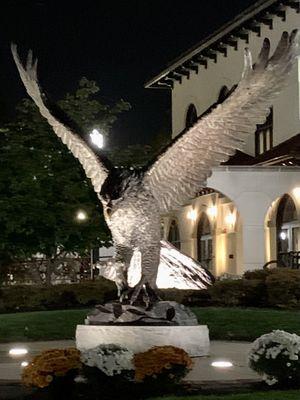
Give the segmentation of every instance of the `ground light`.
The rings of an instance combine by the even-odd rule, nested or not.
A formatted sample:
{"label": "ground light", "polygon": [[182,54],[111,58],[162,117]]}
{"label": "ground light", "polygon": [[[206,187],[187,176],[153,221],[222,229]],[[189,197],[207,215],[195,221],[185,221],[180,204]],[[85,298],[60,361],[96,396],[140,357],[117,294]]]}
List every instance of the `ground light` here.
{"label": "ground light", "polygon": [[13,356],[17,356],[26,355],[28,352],[29,351],[25,348],[11,348],[9,351],[9,355]]}
{"label": "ground light", "polygon": [[229,361],[219,360],[221,361],[215,361],[211,363],[211,367],[212,366],[216,368],[229,368],[233,366],[233,364]]}

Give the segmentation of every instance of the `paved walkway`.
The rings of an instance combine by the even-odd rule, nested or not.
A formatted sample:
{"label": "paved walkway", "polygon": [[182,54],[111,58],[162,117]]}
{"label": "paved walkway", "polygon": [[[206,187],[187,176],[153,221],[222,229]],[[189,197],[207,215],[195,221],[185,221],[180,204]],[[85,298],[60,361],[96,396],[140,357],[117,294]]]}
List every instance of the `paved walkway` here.
{"label": "paved walkway", "polygon": [[[247,367],[247,354],[251,343],[240,342],[211,341],[210,357],[200,357],[194,358],[194,368],[188,375],[186,379],[193,382],[206,381],[228,381],[245,380],[259,380],[259,376]],[[0,381],[16,381],[20,380],[22,368],[21,363],[24,361],[30,361],[31,357],[46,349],[55,348],[63,348],[76,345],[74,341],[70,340],[66,341],[31,342],[25,343],[16,343],[0,344]],[[28,355],[18,357],[9,355],[9,350],[13,347],[24,347],[28,349]],[[218,368],[211,366],[211,362],[220,360],[231,361],[234,366],[226,369]]]}

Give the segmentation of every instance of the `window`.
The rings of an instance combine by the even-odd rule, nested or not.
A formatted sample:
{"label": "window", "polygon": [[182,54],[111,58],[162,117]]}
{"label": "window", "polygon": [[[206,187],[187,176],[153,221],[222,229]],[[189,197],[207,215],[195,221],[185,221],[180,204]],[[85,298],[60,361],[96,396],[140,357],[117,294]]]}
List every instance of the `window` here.
{"label": "window", "polygon": [[277,213],[276,221],[277,233],[277,248],[278,260],[280,260],[282,264],[291,268],[300,268],[300,222],[297,217],[297,213],[295,204],[292,198],[286,193],[281,199],[278,206]]}
{"label": "window", "polygon": [[178,225],[176,221],[174,219],[171,223],[169,230],[168,239],[169,242],[178,249],[180,250],[181,245],[180,242],[180,237]]}
{"label": "window", "polygon": [[199,221],[197,231],[197,239],[198,261],[203,264],[206,268],[211,269],[212,265],[213,247],[213,243],[211,229],[209,220],[206,214],[203,213]]}
{"label": "window", "polygon": [[197,120],[197,112],[196,108],[194,104],[190,104],[188,108],[188,110],[186,116],[186,122],[185,124],[187,129],[193,126]]}
{"label": "window", "polygon": [[265,123],[257,125],[257,128],[255,134],[255,155],[257,156],[269,150],[273,147],[273,108],[271,108],[268,116]]}

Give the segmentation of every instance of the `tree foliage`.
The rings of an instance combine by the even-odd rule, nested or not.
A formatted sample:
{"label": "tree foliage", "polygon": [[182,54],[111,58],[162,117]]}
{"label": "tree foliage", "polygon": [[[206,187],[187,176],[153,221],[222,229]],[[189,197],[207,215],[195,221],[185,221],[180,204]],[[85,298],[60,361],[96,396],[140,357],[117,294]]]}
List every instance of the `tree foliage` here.
{"label": "tree foliage", "polygon": [[[0,134],[0,262],[4,263],[16,259],[23,259],[37,253],[42,253],[51,258],[55,258],[60,251],[85,253],[89,248],[109,244],[110,236],[103,219],[101,207],[89,181],[86,177],[80,164],[54,134],[31,101],[26,99],[18,106],[15,120],[2,127]],[[121,100],[112,105],[106,104],[98,98],[99,89],[95,82],[82,78],[75,93],[68,95],[58,103],[68,116],[87,132],[92,128],[99,128],[108,135],[112,126],[119,114],[129,109],[129,104]],[[76,219],[76,212],[81,209],[86,211],[88,219],[80,224]]]}

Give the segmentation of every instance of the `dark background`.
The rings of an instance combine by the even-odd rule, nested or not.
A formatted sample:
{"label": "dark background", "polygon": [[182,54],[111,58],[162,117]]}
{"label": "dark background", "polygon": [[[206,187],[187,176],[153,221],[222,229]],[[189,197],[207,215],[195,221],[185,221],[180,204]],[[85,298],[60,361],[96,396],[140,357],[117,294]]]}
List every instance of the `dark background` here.
{"label": "dark background", "polygon": [[0,118],[12,118],[15,105],[25,94],[11,57],[9,47],[11,40],[17,43],[22,55],[31,47],[39,60],[39,73],[42,86],[56,99],[63,97],[65,93],[76,88],[79,78],[83,76],[96,81],[100,85],[101,93],[108,102],[123,98],[131,103],[132,110],[124,114],[113,128],[112,141],[117,145],[150,142],[154,135],[160,132],[170,130],[170,98],[168,90],[143,89],[144,83],[165,68],[168,63],[255,2],[254,0],[190,0],[186,1],[170,0],[130,0],[120,1],[87,0],[83,1],[53,0],[0,0]]}

